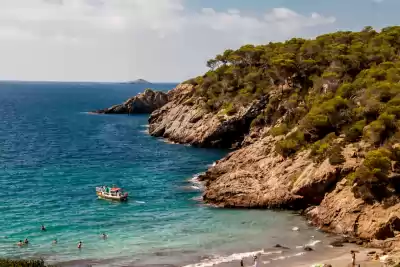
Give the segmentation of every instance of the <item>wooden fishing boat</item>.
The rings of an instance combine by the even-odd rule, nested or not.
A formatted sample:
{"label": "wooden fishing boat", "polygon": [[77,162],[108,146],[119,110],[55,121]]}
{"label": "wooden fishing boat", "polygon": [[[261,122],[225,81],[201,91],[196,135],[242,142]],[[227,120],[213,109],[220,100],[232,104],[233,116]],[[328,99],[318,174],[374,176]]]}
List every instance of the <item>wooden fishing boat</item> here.
{"label": "wooden fishing boat", "polygon": [[111,187],[104,186],[100,187],[96,187],[96,195],[97,195],[99,199],[103,199],[119,201],[126,201],[128,198],[128,193],[124,192],[121,188],[117,187]]}

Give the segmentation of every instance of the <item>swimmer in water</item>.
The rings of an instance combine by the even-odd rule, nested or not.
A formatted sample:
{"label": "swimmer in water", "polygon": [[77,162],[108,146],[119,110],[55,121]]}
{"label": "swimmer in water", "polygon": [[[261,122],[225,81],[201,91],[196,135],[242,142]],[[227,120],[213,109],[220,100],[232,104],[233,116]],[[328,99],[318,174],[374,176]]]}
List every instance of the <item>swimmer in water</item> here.
{"label": "swimmer in water", "polygon": [[107,237],[106,233],[102,233],[102,237],[103,239],[107,239]]}
{"label": "swimmer in water", "polygon": [[23,243],[21,239],[17,244],[19,247],[23,246]]}
{"label": "swimmer in water", "polygon": [[46,229],[44,225],[41,226],[41,231],[46,231]]}
{"label": "swimmer in water", "polygon": [[24,240],[24,244],[27,244],[25,245],[29,244],[29,242],[27,238]]}
{"label": "swimmer in water", "polygon": [[51,242],[54,244],[57,244],[57,239],[55,239]]}
{"label": "swimmer in water", "polygon": [[82,248],[82,241],[79,241],[78,246],[77,245],[78,249],[80,249]]}

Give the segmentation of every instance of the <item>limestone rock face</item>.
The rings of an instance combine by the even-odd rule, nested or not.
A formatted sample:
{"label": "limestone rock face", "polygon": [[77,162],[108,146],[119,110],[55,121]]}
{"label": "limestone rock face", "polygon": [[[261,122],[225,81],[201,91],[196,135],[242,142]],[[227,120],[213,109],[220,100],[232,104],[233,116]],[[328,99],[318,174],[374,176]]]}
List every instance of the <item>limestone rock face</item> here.
{"label": "limestone rock face", "polygon": [[[240,108],[232,115],[220,111],[216,113],[204,109],[204,103],[201,97],[195,97],[193,85],[181,84],[168,93],[169,102],[152,113],[149,119],[149,131],[151,135],[166,138],[174,142],[204,147],[216,147],[235,148],[235,150],[219,161],[205,173],[198,178],[205,183],[204,202],[220,207],[233,208],[280,208],[302,210],[314,225],[331,232],[353,236],[360,240],[377,242],[381,244],[398,244],[400,237],[400,201],[396,200],[390,203],[380,202],[369,204],[356,197],[352,191],[352,185],[347,181],[346,176],[357,169],[363,162],[365,152],[369,149],[363,141],[347,144],[343,142],[343,135],[334,140],[345,144],[341,153],[345,161],[337,165],[331,165],[328,158],[318,162],[312,159],[309,150],[305,149],[290,157],[284,158],[275,151],[276,143],[285,136],[272,137],[268,131],[275,125],[265,125],[260,128],[250,126],[252,121],[265,109],[269,96],[255,101],[246,106]],[[400,175],[395,175],[390,179],[398,179],[400,184]]]}
{"label": "limestone rock face", "polygon": [[230,116],[225,114],[208,112],[202,107],[201,99],[193,103],[191,98],[194,89],[192,85],[182,84],[169,92],[168,91],[169,101],[166,105],[152,113],[149,119],[149,133],[154,136],[167,138],[173,142],[189,144],[202,147],[216,147],[223,148],[232,147],[233,144],[238,144],[244,139],[245,135],[249,132],[250,124],[262,111],[266,104],[265,100],[258,100],[245,107],[238,110],[235,114]]}
{"label": "limestone rock face", "polygon": [[94,111],[94,113],[103,114],[134,114],[147,113],[149,114],[155,110],[160,108],[168,102],[168,97],[167,93],[158,91],[154,91],[150,89],[146,89],[144,92],[137,95],[129,99],[121,104],[115,105],[109,108],[101,110]]}
{"label": "limestone rock face", "polygon": [[326,192],[332,191],[343,175],[353,170],[359,165],[360,161],[350,157],[354,149],[350,146],[346,147],[345,152],[348,159],[343,165],[333,166],[326,160],[320,164],[314,163],[309,156],[309,151],[300,152],[293,158],[284,159],[275,152],[275,142],[280,139],[267,136],[241,149],[231,153],[206,172],[201,178],[206,182],[206,190],[204,196],[205,201],[219,206],[230,207],[277,208],[286,208],[301,209],[313,205],[318,205],[324,199]]}

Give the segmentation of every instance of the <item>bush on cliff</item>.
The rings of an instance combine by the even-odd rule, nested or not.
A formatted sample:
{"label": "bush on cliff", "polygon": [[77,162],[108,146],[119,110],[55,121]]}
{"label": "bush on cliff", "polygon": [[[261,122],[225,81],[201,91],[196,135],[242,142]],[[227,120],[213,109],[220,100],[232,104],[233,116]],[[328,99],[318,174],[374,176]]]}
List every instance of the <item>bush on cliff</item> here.
{"label": "bush on cliff", "polygon": [[288,133],[288,126],[284,123],[280,125],[275,127],[270,130],[270,134],[275,137],[276,136],[284,135]]}
{"label": "bush on cliff", "polygon": [[388,179],[388,175],[391,168],[391,152],[384,148],[380,148],[375,150],[370,151],[366,154],[365,159],[361,167],[358,168],[353,177],[353,186],[352,190],[356,197],[362,198],[366,202],[380,201],[386,197],[390,196],[390,192],[388,190],[390,183]]}
{"label": "bush on cliff", "polygon": [[[286,158],[305,148],[311,148],[311,156],[318,162],[327,158],[331,164],[336,165],[343,163],[342,147],[347,143],[362,141],[373,150],[366,157],[364,165],[348,177],[349,183],[356,183],[355,194],[368,199],[379,199],[384,191],[380,186],[390,186],[390,182],[386,182],[388,162],[389,156],[379,147],[389,147],[394,143],[400,143],[399,131],[400,119],[400,26],[383,28],[379,33],[368,26],[359,32],[344,31],[322,35],[310,40],[294,38],[285,42],[270,43],[265,45],[246,45],[236,50],[227,50],[206,62],[210,69],[207,73],[188,82],[194,85],[193,93],[189,97],[202,99],[207,112],[233,114],[238,109],[262,98],[268,100],[264,108],[254,117],[250,127],[271,127],[269,134],[274,136],[287,135],[276,143],[275,151]],[[337,144],[336,139],[344,135],[344,143]],[[400,160],[393,159],[397,165],[400,171]]]}
{"label": "bush on cliff", "polygon": [[304,145],[304,134],[300,131],[295,131],[295,132],[291,134],[285,139],[278,142],[277,143],[275,147],[275,150],[284,157],[288,157],[294,154],[301,149]]}

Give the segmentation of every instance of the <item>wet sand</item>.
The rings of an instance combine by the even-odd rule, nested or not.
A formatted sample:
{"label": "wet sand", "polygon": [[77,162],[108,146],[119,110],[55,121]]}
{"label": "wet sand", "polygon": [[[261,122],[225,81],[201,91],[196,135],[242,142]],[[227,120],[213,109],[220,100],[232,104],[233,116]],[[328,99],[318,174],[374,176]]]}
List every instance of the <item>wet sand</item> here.
{"label": "wet sand", "polygon": [[[362,267],[380,267],[385,265],[378,260],[371,260],[371,257],[367,255],[369,252],[374,251],[379,254],[382,251],[375,249],[367,249],[358,247],[354,245],[346,245],[343,247],[336,248],[325,246],[316,247],[314,251],[305,252],[304,249],[291,249],[278,251],[280,250],[270,251],[265,251],[259,254],[260,261],[258,267],[311,267],[315,264],[330,264],[334,267],[350,267],[352,262],[350,251],[355,250],[360,252],[356,254],[356,266],[360,265]],[[240,266],[240,260],[213,265],[204,264],[192,265],[194,267],[216,266],[221,267],[231,267]],[[244,258],[244,266],[253,266],[254,261],[253,261],[252,255]]]}

